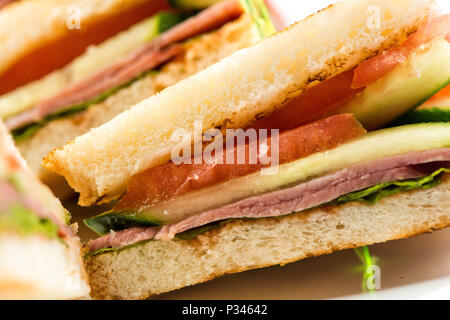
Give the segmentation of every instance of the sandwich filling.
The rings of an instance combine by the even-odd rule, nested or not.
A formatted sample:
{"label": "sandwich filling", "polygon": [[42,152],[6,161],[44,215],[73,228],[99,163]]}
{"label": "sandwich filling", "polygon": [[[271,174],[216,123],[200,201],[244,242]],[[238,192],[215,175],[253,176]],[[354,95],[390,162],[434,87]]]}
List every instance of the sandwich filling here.
{"label": "sandwich filling", "polygon": [[[232,180],[167,200],[154,199],[152,204],[126,200],[129,208],[120,203],[111,212],[85,220],[86,224],[98,233],[106,235],[90,242],[89,247],[91,252],[107,248],[122,248],[144,240],[170,240],[187,232],[219,222],[231,219],[276,217],[303,211],[318,206],[331,203],[336,204],[352,201],[376,202],[382,197],[404,191],[421,188],[429,188],[438,184],[440,175],[444,172],[450,172],[449,125],[445,123],[412,125],[376,131],[367,135],[362,132],[347,136],[345,143],[341,141],[331,147],[319,139],[297,140],[299,146],[318,151],[310,154],[293,151],[295,160],[280,165],[278,173],[273,176],[264,177],[257,173]],[[327,131],[327,126],[320,127],[320,123],[331,119],[326,119],[314,124],[306,125],[303,129],[310,132],[310,137],[321,132],[325,137],[333,130]],[[206,176],[221,176],[225,170],[215,171],[205,170]],[[161,184],[174,179],[173,175],[160,180]],[[410,140],[425,135],[422,141]],[[339,115],[331,118],[338,119],[349,115]],[[394,149],[403,142],[403,146]],[[384,142],[387,138],[391,143]]]}
{"label": "sandwich filling", "polygon": [[[177,223],[156,227],[134,227],[118,232],[112,232],[89,243],[89,248],[91,252],[106,248],[122,248],[138,242],[155,239],[169,241],[177,235],[189,230],[207,225],[214,222],[230,219],[276,217],[298,212],[335,201],[335,203],[365,199],[360,195],[356,196],[351,193],[358,191],[371,195],[378,189],[385,188],[389,195],[395,193],[389,191],[388,187],[393,187],[403,186],[397,192],[421,188],[428,188],[436,185],[435,177],[444,172],[450,172],[450,148],[445,148],[405,154],[368,162],[345,169],[301,184],[293,187],[245,199],[223,207],[206,211],[183,220]],[[375,189],[366,189],[377,185]],[[383,195],[378,193],[377,198]]]}
{"label": "sandwich filling", "polygon": [[[49,191],[36,189],[42,186],[38,186],[32,181],[30,181],[30,174],[13,152],[16,152],[3,127],[0,127],[0,147],[1,151],[0,168],[0,232],[5,231],[9,231],[21,233],[26,235],[35,234],[40,234],[50,238],[59,238],[69,240],[73,235],[72,231],[66,224],[63,218],[67,218],[66,212],[53,212],[53,210],[63,209]],[[36,194],[31,194],[29,190],[33,190]],[[48,202],[48,206],[44,205]]]}
{"label": "sandwich filling", "polygon": [[[264,128],[271,129],[288,130],[333,114],[349,112],[354,113],[367,129],[376,129],[388,123],[377,120],[377,118],[384,116],[379,107],[371,102],[364,106],[363,102],[355,99],[362,95],[379,81],[387,77],[398,67],[415,58],[426,45],[438,39],[442,39],[449,43],[450,39],[450,13],[439,17],[421,27],[398,46],[387,50],[374,57],[365,61],[352,70],[345,72],[325,81],[320,82],[302,94],[288,102],[277,111],[253,124],[251,127],[257,129]],[[448,60],[450,53],[449,44],[439,58],[434,57],[438,66],[441,70],[429,71],[444,75],[438,79],[428,79],[415,70],[417,64],[413,62],[405,80],[405,88],[393,88],[399,91],[408,91],[408,94],[413,94],[413,89],[408,87],[408,83],[413,84],[416,76],[425,87],[427,82],[434,82],[431,91],[418,96],[418,101],[413,101],[407,106],[399,106],[397,113],[393,115],[394,119],[410,109],[415,107],[432,96],[450,83]],[[375,95],[384,96],[388,92],[380,92],[382,88],[376,87],[374,91],[378,91]],[[396,110],[395,101],[390,101],[388,108]],[[438,59],[444,59],[444,64],[440,63]],[[357,102],[353,108],[352,101]]]}
{"label": "sandwich filling", "polygon": [[33,234],[41,234],[49,238],[56,238],[58,237],[63,239],[73,235],[70,229],[53,214],[32,198],[21,193],[14,181],[14,179],[6,180],[0,182],[0,192],[2,196],[0,200],[0,231],[12,231],[22,233],[26,235]]}
{"label": "sandwich filling", "polygon": [[[246,10],[244,5],[253,6],[253,1],[225,0],[202,11],[198,14],[178,24],[180,18],[168,19],[164,29],[168,29],[154,39],[84,79],[67,87],[63,91],[36,104],[21,112],[6,118],[5,123],[12,132],[16,140],[22,140],[31,136],[43,125],[53,119],[71,115],[85,109],[91,105],[102,101],[110,95],[127,86],[148,72],[157,68],[181,54],[183,49],[179,44],[194,37],[219,28],[229,22],[238,19]],[[255,16],[255,20],[260,19]]]}

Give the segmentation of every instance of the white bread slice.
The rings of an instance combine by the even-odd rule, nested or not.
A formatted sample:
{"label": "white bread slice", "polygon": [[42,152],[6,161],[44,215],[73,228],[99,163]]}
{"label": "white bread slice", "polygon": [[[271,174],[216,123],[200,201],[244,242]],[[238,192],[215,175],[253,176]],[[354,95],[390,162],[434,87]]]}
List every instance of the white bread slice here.
{"label": "white bread slice", "polygon": [[55,239],[50,239],[37,235],[24,236],[13,233],[0,233],[0,300],[9,299],[76,299],[89,297],[89,287],[84,269],[79,265],[81,254],[79,242],[73,244],[70,249],[63,243]]}
{"label": "white bread slice", "polygon": [[106,1],[102,0],[40,0],[38,1],[21,1],[14,5],[9,6],[0,11],[0,47],[2,51],[0,62],[0,74],[2,74],[17,61],[36,49],[42,47],[51,42],[65,36],[71,32],[76,32],[79,30],[72,30],[67,27],[67,23],[71,15],[68,7],[75,6],[81,10],[80,20],[83,26],[87,26],[98,20],[117,14],[117,13],[137,6],[149,0],[110,0]]}
{"label": "white bread slice", "polygon": [[158,294],[207,281],[222,275],[275,265],[282,265],[309,257],[330,253],[339,250],[399,239],[450,226],[450,175],[446,174],[440,185],[430,189],[405,192],[385,198],[375,205],[364,203],[349,203],[339,206],[328,206],[277,218],[268,218],[256,220],[237,220],[224,225],[218,229],[209,231],[191,240],[153,241],[116,252],[105,253],[87,258],[86,263],[92,289],[91,295],[95,299],[143,299]]}
{"label": "white bread slice", "polygon": [[[82,259],[80,242],[77,237],[66,237],[62,243],[61,239],[51,239],[38,234],[25,235],[14,229],[0,229],[0,299],[74,299],[88,296],[90,290]],[[53,214],[61,223],[65,223],[67,219],[65,210],[59,200],[55,198],[47,187],[38,181],[26,164],[20,156],[4,126],[0,122],[0,179],[7,179],[14,173],[14,180],[20,185],[21,193],[33,198],[35,202]],[[1,211],[0,214],[9,214]]]}
{"label": "white bread slice", "polygon": [[201,70],[240,49],[250,46],[260,39],[259,33],[250,16],[245,14],[238,19],[225,25],[217,30],[192,39],[183,44],[185,50],[179,57],[163,66],[160,72],[151,74],[137,81],[129,87],[121,90],[104,101],[68,118],[51,121],[30,138],[17,143],[18,148],[36,175],[52,189],[59,198],[64,199],[73,194],[73,190],[68,187],[63,177],[49,171],[41,166],[42,160],[51,150],[62,146],[71,140],[110,120],[133,105],[151,96],[165,88]]}
{"label": "white bread slice", "polygon": [[[72,187],[80,193],[80,205],[90,205],[101,198],[105,201],[115,198],[125,190],[126,182],[131,176],[148,168],[168,161],[172,150],[179,142],[171,140],[171,134],[181,127],[193,133],[194,122],[201,119],[204,131],[214,127],[227,128],[245,127],[257,118],[271,113],[292,97],[297,96],[310,85],[326,79],[354,67],[369,57],[402,41],[432,14],[432,0],[426,0],[357,0],[347,0],[330,7],[251,47],[235,53],[222,61],[142,102],[121,114],[108,123],[76,139],[63,148],[55,150],[45,158],[44,165],[49,169],[63,175]],[[373,11],[379,12],[379,25],[373,24]]]}

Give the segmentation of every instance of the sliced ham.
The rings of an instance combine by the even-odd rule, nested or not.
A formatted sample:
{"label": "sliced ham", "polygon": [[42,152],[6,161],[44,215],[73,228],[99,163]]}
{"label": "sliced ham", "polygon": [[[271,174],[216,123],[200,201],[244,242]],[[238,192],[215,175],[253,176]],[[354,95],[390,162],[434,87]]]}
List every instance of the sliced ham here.
{"label": "sliced ham", "polygon": [[175,26],[163,34],[154,41],[155,44],[161,47],[165,47],[173,43],[180,42],[220,27],[226,23],[236,19],[241,16],[244,10],[239,0],[226,0],[218,3],[201,11],[199,14]]}
{"label": "sliced ham", "polygon": [[119,61],[115,65],[103,70],[95,75],[87,79],[68,88],[50,99],[40,102],[36,106],[6,120],[7,127],[11,130],[39,121],[46,116],[70,106],[76,105],[90,100],[112,88],[119,86],[137,77],[145,70],[150,70],[157,67],[171,59],[181,52],[181,47],[177,46],[172,46],[161,51],[152,51],[136,59],[131,57],[127,57]]}
{"label": "sliced ham", "polygon": [[182,48],[177,43],[214,29],[239,17],[244,12],[239,0],[227,0],[204,10],[195,16],[183,22],[164,33],[157,38],[126,56],[118,60],[84,80],[69,87],[62,92],[46,100],[39,103],[30,109],[10,118],[6,122],[7,127],[12,130],[37,122],[49,115],[69,107],[86,102],[109,90],[131,81],[144,72],[156,68],[170,60],[182,52]]}
{"label": "sliced ham", "polygon": [[10,206],[19,203],[42,219],[48,219],[58,227],[58,234],[61,238],[72,237],[73,235],[71,229],[59,220],[54,214],[50,212],[34,199],[27,195],[21,194],[17,189],[10,181],[5,180],[0,182],[0,214],[6,212]]}
{"label": "sliced ham", "polygon": [[18,196],[17,192],[13,185],[10,182],[6,181],[0,181],[0,196],[1,194],[0,201],[0,213],[4,211],[14,202],[15,202]]}
{"label": "sliced ham", "polygon": [[[172,198],[222,182],[253,173],[265,167],[269,167],[271,163],[261,163],[259,156],[253,164],[249,161],[249,150],[259,150],[260,141],[253,141],[228,150],[221,155],[222,164],[216,163],[186,164],[175,164],[171,162],[147,170],[132,177],[128,183],[128,189],[126,194],[116,206],[115,210],[132,210]],[[340,114],[279,134],[278,149],[278,155],[279,164],[287,163],[313,154],[334,148],[341,144],[363,135],[367,132],[351,114]],[[238,150],[242,150],[246,157],[244,165],[237,162]],[[267,154],[271,156],[271,138],[268,138],[266,144],[268,148]],[[227,164],[227,159],[234,159],[233,165]]]}
{"label": "sliced ham", "polygon": [[122,248],[135,243],[148,240],[154,239],[158,232],[160,228],[152,227],[134,227],[118,232],[112,232],[108,235],[90,241],[88,245],[90,252],[96,251],[105,248]]}
{"label": "sliced ham", "polygon": [[289,188],[245,199],[223,207],[206,211],[173,224],[160,227],[135,227],[122,231],[111,233],[90,242],[89,246],[90,252],[105,248],[120,248],[140,241],[154,239],[169,240],[179,233],[217,221],[233,218],[259,218],[280,216],[308,209],[331,201],[342,195],[360,190],[381,183],[421,177],[429,174],[440,167],[450,166],[450,148],[444,148],[417,152],[407,153],[374,160],[360,164],[311,180]]}

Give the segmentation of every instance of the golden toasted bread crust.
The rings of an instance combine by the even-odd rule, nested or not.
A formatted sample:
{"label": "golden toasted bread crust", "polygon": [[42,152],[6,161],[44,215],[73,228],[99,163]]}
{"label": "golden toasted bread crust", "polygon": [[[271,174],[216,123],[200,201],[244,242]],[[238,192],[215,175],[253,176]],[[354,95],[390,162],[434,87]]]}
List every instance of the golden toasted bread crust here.
{"label": "golden toasted bread crust", "polygon": [[35,174],[55,191],[58,197],[64,199],[73,194],[73,190],[68,187],[63,177],[49,171],[42,167],[42,160],[51,150],[62,146],[69,141],[110,120],[133,105],[147,98],[189,76],[196,73],[239,49],[247,47],[259,40],[259,33],[248,15],[244,15],[237,20],[229,23],[217,30],[190,40],[183,44],[184,51],[174,60],[163,66],[159,72],[150,74],[134,83],[130,86],[121,90],[102,102],[91,106],[86,110],[70,117],[51,121],[36,132],[32,137],[18,143],[17,146]]}

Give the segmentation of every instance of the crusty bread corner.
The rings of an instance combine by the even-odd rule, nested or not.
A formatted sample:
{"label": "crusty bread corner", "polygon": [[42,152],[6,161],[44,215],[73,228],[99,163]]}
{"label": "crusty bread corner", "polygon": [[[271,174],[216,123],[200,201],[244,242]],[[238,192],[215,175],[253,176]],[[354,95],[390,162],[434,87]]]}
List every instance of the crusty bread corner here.
{"label": "crusty bread corner", "polygon": [[88,25],[94,21],[110,16],[112,16],[118,12],[137,6],[142,3],[150,0],[110,0],[106,1],[102,0],[40,0],[38,1],[21,1],[14,5],[9,6],[0,11],[0,46],[2,51],[0,62],[0,75],[4,72],[17,61],[35,49],[62,37],[70,32],[77,32],[67,28],[67,22],[70,17],[69,7],[76,6],[81,9],[81,13],[80,20],[84,25]]}
{"label": "crusty bread corner", "polygon": [[[69,183],[80,195],[80,205],[89,205],[101,199],[106,200],[114,198],[125,189],[125,183],[131,176],[148,168],[168,161],[172,150],[180,142],[172,140],[172,135],[179,127],[193,133],[194,123],[201,119],[204,131],[213,128],[230,128],[243,127],[279,108],[283,103],[302,92],[310,83],[324,80],[354,67],[369,57],[402,41],[430,16],[433,0],[427,0],[347,0],[327,8],[249,48],[237,52],[193,76],[136,105],[102,126],[91,131],[62,148],[53,151],[44,160],[45,167],[64,176]],[[379,12],[379,25],[373,21],[373,11]]]}
{"label": "crusty bread corner", "polygon": [[164,65],[158,73],[151,73],[147,76],[137,81],[130,86],[121,90],[101,103],[91,106],[86,110],[70,117],[51,121],[39,130],[30,138],[17,143],[19,150],[35,174],[50,187],[59,198],[65,199],[74,194],[73,190],[68,186],[63,177],[47,170],[41,164],[43,159],[51,150],[62,146],[69,141],[110,120],[133,105],[151,96],[165,88],[201,70],[240,49],[250,46],[260,39],[259,34],[249,15],[243,15],[238,19],[229,23],[217,30],[192,39],[183,44],[184,50],[176,59]]}
{"label": "crusty bread corner", "polygon": [[340,206],[328,206],[278,218],[268,218],[257,220],[237,220],[215,230],[209,231],[192,240],[185,241],[179,240],[167,242],[154,241],[127,249],[89,257],[86,262],[92,289],[91,295],[95,299],[143,299],[158,294],[203,282],[227,274],[274,265],[282,265],[309,257],[330,253],[339,250],[404,238],[450,226],[450,175],[445,175],[440,185],[430,189],[405,192],[385,198],[375,205],[360,203],[350,203]]}

